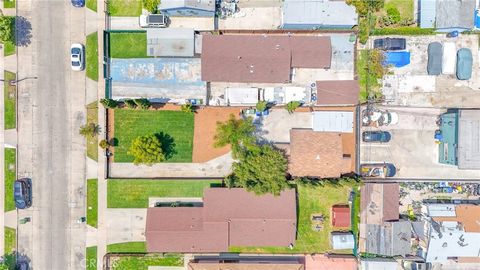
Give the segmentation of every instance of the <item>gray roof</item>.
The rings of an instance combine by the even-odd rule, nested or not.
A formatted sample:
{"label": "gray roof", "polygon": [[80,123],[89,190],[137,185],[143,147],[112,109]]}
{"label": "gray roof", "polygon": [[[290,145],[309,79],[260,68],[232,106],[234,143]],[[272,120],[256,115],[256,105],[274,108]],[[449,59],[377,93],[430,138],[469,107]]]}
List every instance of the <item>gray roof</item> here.
{"label": "gray roof", "polygon": [[203,10],[210,11],[215,11],[215,0],[162,0],[159,6],[160,11],[161,10],[171,9],[182,8],[190,8]]}
{"label": "gray roof", "polygon": [[314,0],[284,0],[282,12],[283,18],[283,24],[294,24],[307,25],[311,24],[315,25],[336,26],[353,26],[358,24],[358,16],[354,7],[346,4],[345,1],[338,1],[326,0],[322,1]]}
{"label": "gray roof", "polygon": [[350,232],[331,232],[330,238],[333,250],[334,249],[353,249],[355,245],[354,235]]}
{"label": "gray roof", "polygon": [[448,28],[461,28],[470,29],[474,27],[474,16],[476,0],[436,0],[436,18],[435,25],[437,29]]}
{"label": "gray roof", "polygon": [[396,270],[398,266],[398,262],[393,259],[387,258],[362,258],[360,262],[361,268],[359,269],[364,270]]}
{"label": "gray roof", "polygon": [[457,159],[458,157],[458,169],[480,169],[480,110],[460,110],[459,113],[458,140]]}
{"label": "gray roof", "polygon": [[366,248],[365,252],[375,254],[387,256],[394,256],[399,255],[404,256],[411,253],[411,234],[412,234],[410,221],[397,221],[393,222],[386,222],[382,225],[366,224]]}
{"label": "gray roof", "polygon": [[147,28],[147,56],[153,56],[184,57],[190,57],[194,56],[194,30],[187,28]]}
{"label": "gray roof", "polygon": [[421,11],[420,14],[420,27],[423,28],[433,28],[435,27],[436,7],[436,0],[420,0],[420,3],[419,3]]}

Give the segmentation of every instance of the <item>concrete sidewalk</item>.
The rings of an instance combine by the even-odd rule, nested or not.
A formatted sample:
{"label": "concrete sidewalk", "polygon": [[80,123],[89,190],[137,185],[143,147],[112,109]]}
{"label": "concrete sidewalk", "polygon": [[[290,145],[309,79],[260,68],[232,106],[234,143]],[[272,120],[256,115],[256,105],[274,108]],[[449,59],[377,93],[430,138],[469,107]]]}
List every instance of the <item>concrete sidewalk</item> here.
{"label": "concrete sidewalk", "polygon": [[194,178],[203,177],[215,177],[222,178],[231,173],[231,166],[233,162],[230,151],[229,153],[204,163],[159,163],[151,166],[141,165],[137,166],[132,163],[110,163],[110,178],[153,178],[162,177],[181,178],[196,177]]}

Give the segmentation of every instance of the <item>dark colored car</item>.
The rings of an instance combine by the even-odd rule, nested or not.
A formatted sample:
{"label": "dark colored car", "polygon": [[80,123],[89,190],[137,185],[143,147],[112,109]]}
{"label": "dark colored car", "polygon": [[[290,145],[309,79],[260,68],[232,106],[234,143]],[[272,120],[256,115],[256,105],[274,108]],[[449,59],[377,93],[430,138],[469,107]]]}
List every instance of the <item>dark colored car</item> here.
{"label": "dark colored car", "polygon": [[472,69],[473,59],[471,50],[466,48],[462,48],[458,50],[457,54],[456,75],[459,80],[469,80],[471,77],[472,73]]}
{"label": "dark colored car", "polygon": [[406,39],[404,38],[383,38],[379,39],[375,39],[374,42],[374,47],[375,49],[386,50],[405,50],[406,48]]}
{"label": "dark colored car", "polygon": [[75,7],[84,7],[85,5],[85,0],[71,0],[72,5]]}
{"label": "dark colored car", "polygon": [[443,72],[442,71],[443,47],[441,43],[437,42],[433,42],[428,45],[428,56],[427,73],[430,75],[439,75]]}
{"label": "dark colored car", "polygon": [[391,138],[391,134],[389,132],[383,131],[366,131],[362,133],[362,140],[365,142],[389,142]]}
{"label": "dark colored car", "polygon": [[396,172],[396,168],[393,164],[389,163],[372,163],[370,164],[361,164],[360,169],[360,173],[362,177],[371,177],[382,178],[391,177],[395,176]]}
{"label": "dark colored car", "polygon": [[19,209],[23,209],[28,208],[31,206],[32,202],[32,187],[31,180],[27,178],[22,178],[24,179],[19,179],[15,181],[14,186],[14,198],[16,206]]}
{"label": "dark colored car", "polygon": [[18,263],[17,261],[16,268],[14,269],[21,270],[28,270],[29,268],[28,262],[23,261],[19,261]]}

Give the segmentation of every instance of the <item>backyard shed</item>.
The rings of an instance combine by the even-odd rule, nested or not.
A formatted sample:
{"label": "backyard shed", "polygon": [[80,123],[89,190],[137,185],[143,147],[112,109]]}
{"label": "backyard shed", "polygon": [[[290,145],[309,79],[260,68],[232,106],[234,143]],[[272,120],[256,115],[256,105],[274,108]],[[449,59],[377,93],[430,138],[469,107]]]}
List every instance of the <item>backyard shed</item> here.
{"label": "backyard shed", "polygon": [[215,15],[215,0],[162,0],[159,5],[158,9],[163,13],[169,16],[174,17],[211,17]]}
{"label": "backyard shed", "polygon": [[147,28],[147,55],[157,57],[194,57],[194,30],[189,28]]}
{"label": "backyard shed", "polygon": [[287,29],[308,29],[331,28],[351,28],[358,24],[358,16],[354,6],[346,4],[345,1],[331,0],[316,1],[308,0],[284,0],[282,10],[282,28]]}
{"label": "backyard shed", "polygon": [[332,248],[337,250],[340,249],[353,249],[355,246],[355,242],[353,234],[350,232],[331,232],[330,237]]}
{"label": "backyard shed", "polygon": [[331,220],[332,226],[337,227],[350,227],[351,223],[351,218],[350,207],[347,205],[333,205],[331,211]]}
{"label": "backyard shed", "polygon": [[345,111],[314,111],[313,114],[313,130],[316,131],[328,132],[332,132],[353,133],[353,128],[354,122],[353,112]]}

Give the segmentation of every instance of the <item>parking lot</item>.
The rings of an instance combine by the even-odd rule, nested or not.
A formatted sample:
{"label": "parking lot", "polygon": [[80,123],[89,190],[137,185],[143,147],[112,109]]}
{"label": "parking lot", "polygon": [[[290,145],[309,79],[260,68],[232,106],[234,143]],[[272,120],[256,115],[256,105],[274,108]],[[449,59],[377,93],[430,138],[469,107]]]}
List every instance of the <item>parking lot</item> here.
{"label": "parking lot", "polygon": [[430,108],[412,108],[390,107],[378,107],[382,110],[387,110],[398,113],[399,118],[399,122],[395,125],[376,127],[362,127],[362,131],[373,130],[382,130],[390,132],[391,136],[391,140],[386,143],[369,143],[361,142],[360,147],[360,157],[361,163],[381,163],[385,162],[394,164],[397,169],[396,178],[415,179],[419,178],[424,179],[476,179],[480,178],[477,170],[460,170],[455,166],[440,164],[438,161],[439,152],[438,147],[434,140],[434,132],[439,128],[436,124],[436,119],[445,110]]}
{"label": "parking lot", "polygon": [[[390,73],[384,78],[382,91],[385,97],[386,104],[393,105],[442,108],[451,107],[470,107],[480,105],[480,90],[478,40],[478,35],[461,35],[455,38],[447,38],[445,34],[437,35],[415,36],[401,37],[406,39],[406,50],[411,53],[410,60],[410,64],[399,68],[390,68]],[[446,75],[432,76],[427,74],[428,50],[428,45],[433,42],[439,42],[443,44],[446,42],[454,42],[457,50],[461,48],[467,48],[471,49],[473,58],[472,75],[470,80],[458,80],[455,74],[451,75]],[[371,49],[373,46],[373,40],[381,37],[375,37],[370,40],[369,45]]]}

